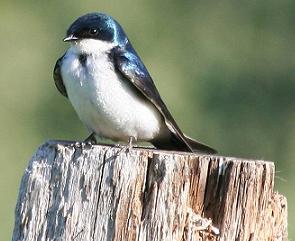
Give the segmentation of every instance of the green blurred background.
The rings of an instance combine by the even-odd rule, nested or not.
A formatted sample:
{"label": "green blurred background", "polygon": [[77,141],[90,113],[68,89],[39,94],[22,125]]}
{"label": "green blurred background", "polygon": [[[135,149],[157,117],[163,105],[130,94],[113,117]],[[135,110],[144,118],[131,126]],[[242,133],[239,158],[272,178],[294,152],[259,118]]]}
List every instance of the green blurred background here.
{"label": "green blurred background", "polygon": [[289,239],[295,239],[295,197],[294,193],[295,175],[295,6],[295,0],[269,1],[166,1],[136,1],[128,0],[123,2],[111,0],[97,1],[56,1],[15,1],[1,0],[0,5],[1,62],[0,81],[0,132],[1,160],[0,179],[0,241],[11,240],[14,218],[14,211],[20,180],[31,156],[40,144],[49,139],[58,139],[81,140],[88,134],[67,100],[59,94],[54,85],[52,72],[56,59],[62,55],[68,46],[62,42],[66,30],[75,18],[87,12],[100,11],[109,13],[122,24],[130,39],[152,75],[161,94],[179,124],[186,133],[216,148],[222,155],[271,160],[276,163],[276,190],[287,196],[289,205]]}

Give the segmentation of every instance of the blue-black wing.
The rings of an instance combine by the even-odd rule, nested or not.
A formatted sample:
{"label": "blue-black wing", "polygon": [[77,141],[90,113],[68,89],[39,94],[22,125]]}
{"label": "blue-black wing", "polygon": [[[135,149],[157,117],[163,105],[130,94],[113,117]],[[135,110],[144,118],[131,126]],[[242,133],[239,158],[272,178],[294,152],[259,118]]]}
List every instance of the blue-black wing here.
{"label": "blue-black wing", "polygon": [[216,153],[215,150],[205,145],[185,136],[180,129],[160,96],[160,95],[153,81],[146,68],[137,54],[129,42],[124,48],[120,47],[115,48],[112,53],[113,58],[117,69],[125,78],[128,81],[149,101],[155,106],[162,115],[167,127],[171,133],[171,138],[167,141],[170,143],[164,143],[163,140],[157,142],[157,140],[151,141],[156,147],[173,149],[173,145],[175,148],[175,150],[180,150],[193,152],[195,150],[208,153]]}
{"label": "blue-black wing", "polygon": [[62,57],[58,59],[56,63],[54,68],[53,75],[54,81],[56,86],[59,91],[63,96],[67,97],[67,92],[65,87],[63,81],[61,74],[61,66],[62,60],[64,56],[62,56]]}

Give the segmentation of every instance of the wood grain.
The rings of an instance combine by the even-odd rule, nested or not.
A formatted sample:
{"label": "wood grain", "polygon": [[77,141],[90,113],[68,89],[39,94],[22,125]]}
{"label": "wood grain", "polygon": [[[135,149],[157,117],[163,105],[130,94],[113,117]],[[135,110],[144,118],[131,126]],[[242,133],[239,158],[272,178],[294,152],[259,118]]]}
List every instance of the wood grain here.
{"label": "wood grain", "polygon": [[32,158],[22,178],[15,214],[15,226],[13,234],[13,241],[51,240],[100,241],[121,240],[159,241],[165,240],[181,241],[190,240],[287,240],[287,202],[285,198],[274,191],[274,164],[270,162],[217,156],[205,156],[189,153],[161,151],[152,149],[134,148],[129,152],[117,147],[97,145],[93,146],[80,143],[49,141],[41,146]]}

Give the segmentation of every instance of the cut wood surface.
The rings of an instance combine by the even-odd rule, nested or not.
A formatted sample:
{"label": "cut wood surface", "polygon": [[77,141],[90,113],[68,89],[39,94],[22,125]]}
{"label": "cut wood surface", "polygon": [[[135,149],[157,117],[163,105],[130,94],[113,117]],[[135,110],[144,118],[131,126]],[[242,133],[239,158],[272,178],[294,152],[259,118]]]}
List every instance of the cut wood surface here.
{"label": "cut wood surface", "polygon": [[275,166],[272,162],[248,160],[228,157],[213,156],[139,148],[134,148],[130,151],[117,147],[57,141],[49,141],[40,147],[29,163],[21,182],[15,214],[14,241],[52,240],[97,241],[125,240],[154,241],[217,240],[287,240],[287,202],[285,198],[273,191]]}

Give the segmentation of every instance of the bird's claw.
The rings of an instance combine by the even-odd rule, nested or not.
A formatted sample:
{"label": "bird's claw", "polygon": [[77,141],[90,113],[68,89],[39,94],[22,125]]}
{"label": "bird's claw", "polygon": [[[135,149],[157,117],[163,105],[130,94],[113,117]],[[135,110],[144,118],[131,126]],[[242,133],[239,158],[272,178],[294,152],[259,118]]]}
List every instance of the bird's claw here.
{"label": "bird's claw", "polygon": [[89,145],[93,145],[97,144],[97,142],[95,138],[95,133],[93,132],[84,140],[84,144],[85,143]]}
{"label": "bird's claw", "polygon": [[116,144],[117,147],[121,148],[118,153],[118,155],[122,153],[123,152],[125,152],[127,154],[131,152],[133,148],[133,141],[136,139],[132,136],[130,136],[128,142],[128,143],[129,144],[125,145]]}

